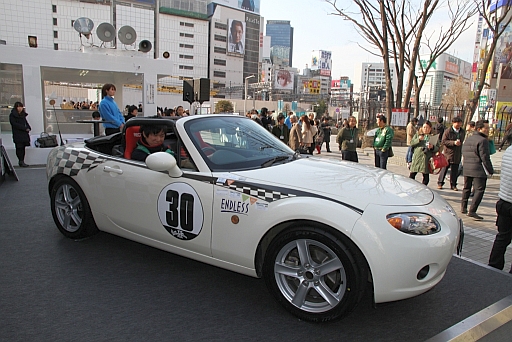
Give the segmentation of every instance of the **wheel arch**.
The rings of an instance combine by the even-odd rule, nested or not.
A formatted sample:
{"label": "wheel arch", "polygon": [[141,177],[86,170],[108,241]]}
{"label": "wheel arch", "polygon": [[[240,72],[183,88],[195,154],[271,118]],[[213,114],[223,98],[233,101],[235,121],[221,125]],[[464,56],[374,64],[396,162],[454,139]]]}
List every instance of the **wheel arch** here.
{"label": "wheel arch", "polygon": [[273,240],[278,236],[286,232],[299,225],[302,225],[325,230],[339,239],[352,251],[354,251],[354,257],[363,277],[366,272],[368,279],[368,281],[372,283],[372,291],[373,289],[373,282],[371,270],[368,261],[361,250],[348,236],[329,225],[320,222],[304,219],[299,219],[295,220],[290,220],[277,224],[266,232],[259,242],[256,250],[255,261],[255,267],[258,277],[262,277],[263,273],[263,267],[266,251]]}
{"label": "wheel arch", "polygon": [[48,183],[48,194],[51,195],[51,192],[53,187],[56,182],[64,178],[68,178],[71,179],[73,178],[69,176],[64,174],[57,174],[51,178]]}

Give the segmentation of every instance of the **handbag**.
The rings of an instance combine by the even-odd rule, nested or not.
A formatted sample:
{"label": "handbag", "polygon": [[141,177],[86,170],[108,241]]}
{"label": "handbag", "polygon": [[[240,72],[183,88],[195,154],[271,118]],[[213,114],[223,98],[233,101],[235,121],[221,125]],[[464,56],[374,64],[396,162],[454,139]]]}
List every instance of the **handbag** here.
{"label": "handbag", "polygon": [[450,164],[446,158],[441,152],[438,152],[432,156],[429,161],[429,172],[435,175],[439,173],[443,167],[447,167]]}
{"label": "handbag", "polygon": [[394,157],[394,153],[391,145],[388,151],[388,157]]}
{"label": "handbag", "polygon": [[300,154],[309,154],[309,150],[306,147],[302,146],[300,147],[295,151],[298,152]]}
{"label": "handbag", "polygon": [[494,140],[489,140],[489,149],[490,155],[492,155],[496,153],[496,149]]}
{"label": "handbag", "polygon": [[430,158],[429,163],[429,169],[430,173],[434,174],[438,174],[442,168],[449,166],[449,163],[445,156],[440,152],[438,152]]}
{"label": "handbag", "polygon": [[37,138],[35,142],[35,146],[41,148],[47,148],[54,147],[58,146],[57,138],[56,135],[51,135],[47,133],[43,132],[44,133],[41,133],[39,138]]}

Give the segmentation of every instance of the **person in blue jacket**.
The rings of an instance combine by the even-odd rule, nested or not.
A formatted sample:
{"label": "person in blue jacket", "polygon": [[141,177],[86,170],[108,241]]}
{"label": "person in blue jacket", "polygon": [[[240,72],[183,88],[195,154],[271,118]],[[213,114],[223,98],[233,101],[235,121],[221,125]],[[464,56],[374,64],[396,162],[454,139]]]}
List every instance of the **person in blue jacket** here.
{"label": "person in blue jacket", "polygon": [[116,92],[116,87],[112,84],[105,84],[102,88],[102,100],[99,105],[99,111],[103,121],[108,121],[103,124],[105,128],[105,134],[110,135],[122,131],[125,123],[125,119],[114,100],[114,96]]}

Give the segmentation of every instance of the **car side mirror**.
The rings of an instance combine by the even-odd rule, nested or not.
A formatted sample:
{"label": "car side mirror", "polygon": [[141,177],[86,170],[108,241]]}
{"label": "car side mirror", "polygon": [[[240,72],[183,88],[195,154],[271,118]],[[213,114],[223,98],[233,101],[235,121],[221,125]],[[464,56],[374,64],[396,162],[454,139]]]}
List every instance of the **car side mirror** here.
{"label": "car side mirror", "polygon": [[177,165],[176,159],[170,154],[166,152],[158,152],[151,154],[147,157],[145,162],[149,169],[156,171],[167,171],[170,177],[181,177],[183,173]]}

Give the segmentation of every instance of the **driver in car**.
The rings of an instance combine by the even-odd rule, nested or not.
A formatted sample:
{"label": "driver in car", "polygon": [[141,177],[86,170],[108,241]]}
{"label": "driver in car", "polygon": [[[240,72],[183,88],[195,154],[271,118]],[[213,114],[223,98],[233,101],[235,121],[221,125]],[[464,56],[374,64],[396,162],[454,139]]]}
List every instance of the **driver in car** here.
{"label": "driver in car", "polygon": [[140,129],[141,135],[140,139],[137,143],[137,147],[133,151],[131,156],[132,160],[145,161],[148,155],[157,152],[165,152],[170,154],[175,157],[175,153],[167,146],[164,145],[164,141],[166,136],[167,127],[164,125],[141,125]]}

